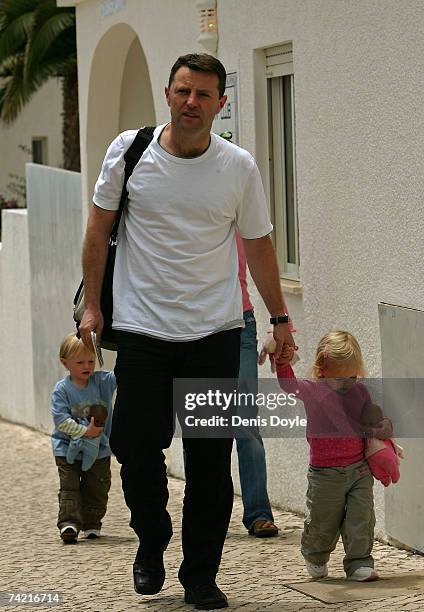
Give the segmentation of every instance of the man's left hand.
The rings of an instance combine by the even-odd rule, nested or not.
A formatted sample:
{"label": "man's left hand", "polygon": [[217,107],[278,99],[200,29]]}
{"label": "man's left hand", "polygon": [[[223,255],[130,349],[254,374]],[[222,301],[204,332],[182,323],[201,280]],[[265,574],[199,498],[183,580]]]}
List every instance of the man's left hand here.
{"label": "man's left hand", "polygon": [[274,355],[274,359],[278,362],[282,354],[283,346],[292,347],[293,352],[298,349],[296,346],[288,325],[289,324],[282,324],[274,325],[273,334],[274,339],[276,344]]}

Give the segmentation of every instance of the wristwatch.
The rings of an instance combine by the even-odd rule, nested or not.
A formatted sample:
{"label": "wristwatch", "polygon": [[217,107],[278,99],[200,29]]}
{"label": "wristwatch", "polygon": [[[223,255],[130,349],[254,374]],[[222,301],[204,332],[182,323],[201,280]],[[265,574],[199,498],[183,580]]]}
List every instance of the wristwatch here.
{"label": "wristwatch", "polygon": [[286,314],[283,315],[270,317],[270,323],[274,325],[281,324],[287,324],[289,321],[289,316]]}

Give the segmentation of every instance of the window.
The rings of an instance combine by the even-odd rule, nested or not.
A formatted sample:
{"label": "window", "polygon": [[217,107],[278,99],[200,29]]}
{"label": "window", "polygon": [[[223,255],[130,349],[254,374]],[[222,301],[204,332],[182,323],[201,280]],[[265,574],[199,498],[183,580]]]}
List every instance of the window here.
{"label": "window", "polygon": [[266,50],[266,71],[268,91],[269,137],[270,180],[271,211],[274,227],[274,241],[282,276],[290,279],[299,280],[298,222],[296,185],[295,146],[294,82],[292,44],[287,44]]}
{"label": "window", "polygon": [[47,164],[47,137],[32,137],[32,159],[33,163],[42,164]]}

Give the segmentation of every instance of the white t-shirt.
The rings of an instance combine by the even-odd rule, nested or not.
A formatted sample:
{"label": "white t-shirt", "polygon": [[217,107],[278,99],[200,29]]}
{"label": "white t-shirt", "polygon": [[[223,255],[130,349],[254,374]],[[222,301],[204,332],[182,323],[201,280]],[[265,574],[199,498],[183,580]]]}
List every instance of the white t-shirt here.
{"label": "white t-shirt", "polygon": [[[211,133],[210,147],[200,156],[193,158],[182,158],[171,155],[160,146],[157,140],[165,125],[155,128],[153,140],[142,156],[128,182],[129,201],[120,228],[114,278],[114,302],[113,329],[145,334],[170,341],[190,341],[224,330],[243,326],[242,305],[235,234],[236,226],[244,238],[255,239],[269,234],[272,230],[260,175],[253,157],[246,151]],[[131,129],[119,135],[109,147],[94,192],[94,203],[104,209],[117,211],[123,184],[124,162],[123,156],[138,132]]]}

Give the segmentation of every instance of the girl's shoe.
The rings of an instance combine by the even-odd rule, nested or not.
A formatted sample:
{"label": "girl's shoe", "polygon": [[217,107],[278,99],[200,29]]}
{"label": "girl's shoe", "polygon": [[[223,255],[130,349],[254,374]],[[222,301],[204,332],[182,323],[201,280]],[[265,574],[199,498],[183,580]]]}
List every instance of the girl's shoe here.
{"label": "girl's shoe", "polygon": [[347,577],[347,580],[352,581],[365,582],[378,580],[379,577],[376,571],[371,567],[361,567],[355,570],[351,576]]}
{"label": "girl's shoe", "polygon": [[77,541],[78,536],[78,532],[75,526],[71,525],[66,525],[60,529],[60,536],[62,540],[66,543],[76,543]]}
{"label": "girl's shoe", "polygon": [[100,529],[89,529],[84,531],[84,537],[88,539],[96,539],[100,537],[101,536],[101,532]]}
{"label": "girl's shoe", "polygon": [[305,559],[306,568],[310,576],[315,579],[320,579],[325,578],[328,574],[327,564],[326,563],[322,565],[317,565],[313,564],[306,560]]}

